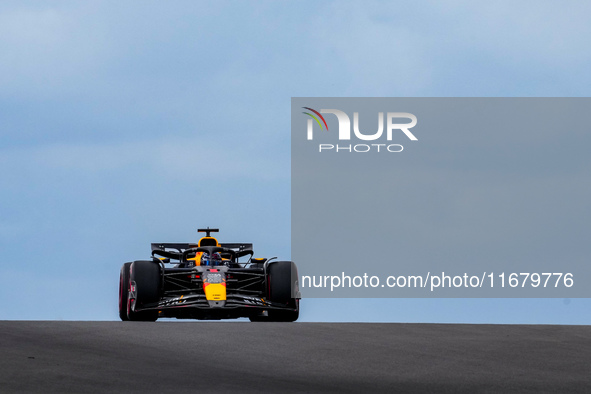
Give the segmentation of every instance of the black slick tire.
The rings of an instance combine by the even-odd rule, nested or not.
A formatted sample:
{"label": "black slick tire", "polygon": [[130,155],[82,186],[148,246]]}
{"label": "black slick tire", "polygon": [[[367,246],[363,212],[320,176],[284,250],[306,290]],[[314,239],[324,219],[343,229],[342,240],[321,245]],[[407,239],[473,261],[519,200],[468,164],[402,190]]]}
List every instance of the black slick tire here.
{"label": "black slick tire", "polygon": [[265,321],[280,322],[295,322],[299,317],[299,300],[294,297],[294,289],[297,288],[297,268],[293,262],[289,261],[279,261],[269,264],[267,270],[268,298],[271,302],[283,304],[289,309],[269,309],[266,316],[255,316],[248,318],[253,322]]}
{"label": "black slick tire", "polygon": [[161,282],[162,278],[160,265],[152,261],[134,261],[130,267],[130,282],[135,288],[135,292],[131,295],[136,297],[128,304],[127,313],[128,319],[132,321],[156,321],[158,317],[158,310],[151,310],[141,311],[142,308],[159,301],[161,286]]}
{"label": "black slick tire", "polygon": [[128,262],[123,265],[120,272],[119,295],[119,316],[122,321],[129,321],[127,314],[129,298],[129,293],[130,279],[129,275],[130,267],[132,263]]}

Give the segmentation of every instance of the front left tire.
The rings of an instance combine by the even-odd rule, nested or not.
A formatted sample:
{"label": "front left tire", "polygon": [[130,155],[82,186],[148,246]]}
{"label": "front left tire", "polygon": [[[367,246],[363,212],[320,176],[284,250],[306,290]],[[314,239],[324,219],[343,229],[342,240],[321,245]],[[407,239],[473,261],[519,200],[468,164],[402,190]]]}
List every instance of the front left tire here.
{"label": "front left tire", "polygon": [[249,318],[251,322],[295,322],[299,317],[299,300],[296,295],[298,284],[298,275],[295,263],[288,261],[276,261],[269,264],[267,270],[268,296],[269,300],[276,303],[284,304],[288,309],[271,309],[267,310],[267,316],[256,315]]}

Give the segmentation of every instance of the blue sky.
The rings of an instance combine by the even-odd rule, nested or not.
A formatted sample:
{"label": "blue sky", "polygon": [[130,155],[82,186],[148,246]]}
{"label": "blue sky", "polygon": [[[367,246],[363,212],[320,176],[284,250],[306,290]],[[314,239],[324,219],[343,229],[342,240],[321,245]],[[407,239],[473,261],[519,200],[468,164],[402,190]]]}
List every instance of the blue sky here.
{"label": "blue sky", "polygon": [[[525,1],[488,3],[464,1],[430,2],[243,2],[239,1],[103,2],[4,1],[0,6],[0,292],[0,319],[116,319],[118,272],[123,262],[148,256],[150,242],[193,241],[198,226],[220,226],[222,240],[254,242],[258,256],[290,256],[290,98],[300,96],[589,96],[591,27],[587,19],[591,5]],[[301,321],[396,321],[589,324],[589,299],[495,300],[432,299],[428,300],[304,300]]]}

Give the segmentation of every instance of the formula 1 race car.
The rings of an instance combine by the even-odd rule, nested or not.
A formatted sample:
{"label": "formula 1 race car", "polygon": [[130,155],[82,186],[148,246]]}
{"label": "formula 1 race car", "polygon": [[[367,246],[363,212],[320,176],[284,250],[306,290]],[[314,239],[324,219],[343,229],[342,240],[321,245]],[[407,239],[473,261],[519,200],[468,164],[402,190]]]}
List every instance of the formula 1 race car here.
{"label": "formula 1 race car", "polygon": [[[196,243],[152,243],[152,259],[124,263],[121,269],[119,292],[119,314],[122,321],[154,321],[162,317],[185,319],[228,319],[246,317],[253,321],[293,322],[298,319],[300,297],[297,268],[294,262],[253,257],[252,243],[220,243],[211,234],[219,229],[198,229],[207,234]],[[169,268],[165,264],[175,264]]]}

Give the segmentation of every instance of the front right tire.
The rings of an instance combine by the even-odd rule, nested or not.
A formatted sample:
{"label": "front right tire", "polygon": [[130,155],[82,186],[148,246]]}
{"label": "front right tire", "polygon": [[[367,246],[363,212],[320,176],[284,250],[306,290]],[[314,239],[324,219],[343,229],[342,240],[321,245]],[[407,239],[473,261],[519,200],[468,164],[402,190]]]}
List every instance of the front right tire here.
{"label": "front right tire", "polygon": [[122,267],[120,274],[119,301],[119,315],[122,321],[156,321],[158,317],[158,310],[138,310],[159,302],[162,280],[160,264],[150,261],[136,261],[132,263],[125,263]]}
{"label": "front right tire", "polygon": [[129,319],[127,313],[128,308],[129,298],[130,276],[129,278],[130,267],[132,263],[128,262],[123,265],[120,272],[119,297],[119,316],[122,321],[128,321]]}
{"label": "front right tire", "polygon": [[134,261],[130,267],[130,283],[135,286],[135,300],[131,302],[127,312],[129,320],[134,321],[156,321],[158,317],[158,310],[154,310],[136,311],[136,310],[158,302],[160,298],[161,283],[162,279],[161,272],[161,268],[159,264],[152,261]]}

